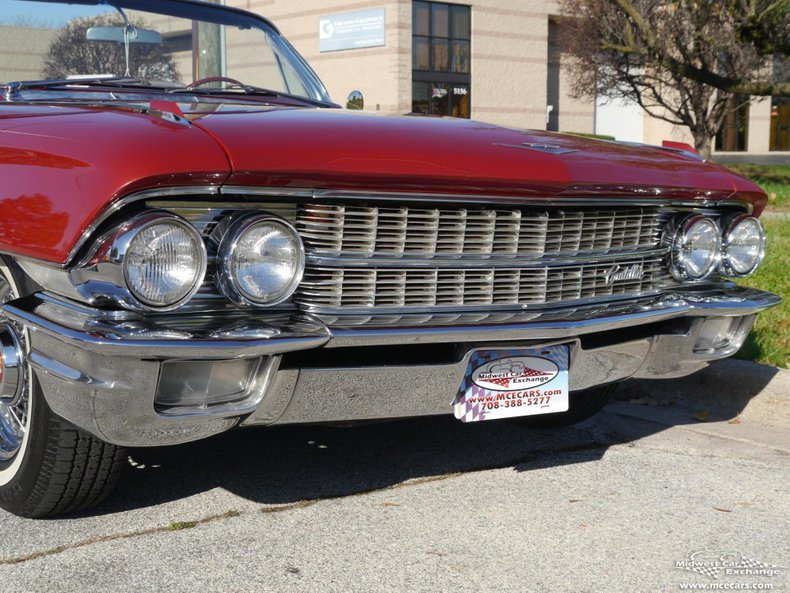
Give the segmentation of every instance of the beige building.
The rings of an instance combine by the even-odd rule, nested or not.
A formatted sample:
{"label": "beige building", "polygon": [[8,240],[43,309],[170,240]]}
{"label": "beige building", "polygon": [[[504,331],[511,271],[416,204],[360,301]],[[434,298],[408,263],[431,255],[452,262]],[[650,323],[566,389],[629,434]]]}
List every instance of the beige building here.
{"label": "beige building", "polygon": [[16,80],[40,80],[42,76],[42,65],[48,52],[49,46],[57,31],[51,29],[0,25],[0,38],[4,41],[0,45],[0,82],[6,82]]}
{"label": "beige building", "polygon": [[[365,96],[365,109],[386,114],[426,111],[437,114],[456,115],[514,127],[563,130],[590,133],[594,132],[595,106],[590,101],[581,102],[568,98],[566,81],[562,75],[551,14],[556,13],[555,2],[543,0],[521,1],[477,0],[452,4],[406,0],[362,1],[303,0],[296,5],[288,0],[228,0],[228,4],[258,12],[272,19],[321,77],[335,101],[343,103],[349,92],[358,88]],[[323,20],[384,9],[386,16],[384,43],[373,47],[321,51],[320,25]]]}

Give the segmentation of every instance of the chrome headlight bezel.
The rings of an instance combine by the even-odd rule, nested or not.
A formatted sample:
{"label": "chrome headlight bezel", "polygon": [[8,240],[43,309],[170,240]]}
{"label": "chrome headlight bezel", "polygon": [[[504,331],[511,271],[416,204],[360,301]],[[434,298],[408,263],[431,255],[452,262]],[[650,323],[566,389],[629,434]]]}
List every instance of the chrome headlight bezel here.
{"label": "chrome headlight bezel", "polygon": [[[751,276],[759,267],[765,256],[766,250],[766,234],[763,225],[756,217],[746,214],[740,214],[733,217],[724,225],[724,229],[722,243],[722,252],[721,269],[723,274],[732,278],[745,278]],[[750,269],[746,271],[739,271],[733,264],[730,252],[732,234],[741,224],[756,223],[757,233],[757,237],[759,241],[759,248],[754,263]]]}
{"label": "chrome headlight bezel", "polygon": [[[179,217],[166,213],[154,212],[142,216],[134,220],[122,234],[117,237],[113,244],[113,250],[118,252],[122,262],[122,267],[125,284],[131,295],[143,306],[153,311],[170,311],[178,308],[190,300],[199,290],[205,277],[207,266],[207,255],[204,241],[196,229],[190,224]],[[186,292],[171,302],[163,303],[156,303],[143,296],[134,286],[130,277],[128,252],[135,239],[148,229],[157,225],[171,225],[179,228],[186,233],[190,241],[197,260],[192,279]]]}
{"label": "chrome headlight bezel", "polygon": [[[283,219],[268,213],[245,213],[238,216],[232,216],[221,224],[223,231],[217,251],[217,267],[216,282],[220,291],[225,297],[236,305],[267,308],[281,304],[291,298],[301,282],[304,273],[306,257],[304,245],[298,232],[295,227]],[[262,224],[268,224],[278,227],[292,239],[295,247],[294,274],[276,298],[264,301],[256,299],[242,289],[234,271],[233,261],[240,242],[247,232]]]}
{"label": "chrome headlight bezel", "polygon": [[[670,271],[673,277],[680,281],[700,281],[706,279],[718,270],[721,259],[721,234],[718,224],[711,218],[701,214],[691,214],[680,220],[676,225],[669,241],[671,250],[670,261]],[[715,244],[710,250],[710,256],[707,266],[700,271],[695,271],[689,263],[689,252],[690,234],[700,225],[707,226],[715,240]]]}
{"label": "chrome headlight bezel", "polygon": [[[71,283],[78,294],[90,304],[108,304],[116,305],[128,310],[146,312],[166,312],[175,310],[188,303],[199,290],[205,278],[208,260],[205,243],[197,230],[185,220],[171,213],[160,211],[148,211],[135,216],[116,227],[98,239],[88,256],[82,263],[69,271]],[[126,257],[133,240],[142,232],[152,226],[163,223],[177,226],[187,233],[194,248],[197,261],[195,273],[188,290],[178,300],[165,304],[155,304],[140,297],[132,287],[127,272]]]}

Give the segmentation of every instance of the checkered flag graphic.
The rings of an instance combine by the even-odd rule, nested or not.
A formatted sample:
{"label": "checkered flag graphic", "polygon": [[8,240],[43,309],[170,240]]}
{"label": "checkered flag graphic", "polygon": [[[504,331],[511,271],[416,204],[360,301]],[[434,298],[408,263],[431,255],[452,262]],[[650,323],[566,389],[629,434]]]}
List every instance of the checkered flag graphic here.
{"label": "checkered flag graphic", "polygon": [[506,387],[509,386],[511,379],[508,377],[504,378],[492,379],[487,380],[490,383]]}
{"label": "checkered flag graphic", "polygon": [[[483,403],[479,401],[470,401],[465,398],[462,398],[454,404],[455,417],[464,422],[474,422],[482,419],[484,415]],[[474,386],[471,390],[472,400],[476,397],[483,396],[486,392]]]}
{"label": "checkered flag graphic", "polygon": [[750,557],[742,556],[740,560],[737,565],[738,568],[773,568],[773,566],[756,560]]}
{"label": "checkered flag graphic", "polygon": [[548,373],[529,368],[526,368],[522,374],[522,376],[537,377],[548,376],[551,374],[549,373]]}
{"label": "checkered flag graphic", "polygon": [[719,575],[720,569],[719,567],[711,566],[699,566],[695,567],[685,567],[686,570],[698,573],[713,578],[717,579]]}

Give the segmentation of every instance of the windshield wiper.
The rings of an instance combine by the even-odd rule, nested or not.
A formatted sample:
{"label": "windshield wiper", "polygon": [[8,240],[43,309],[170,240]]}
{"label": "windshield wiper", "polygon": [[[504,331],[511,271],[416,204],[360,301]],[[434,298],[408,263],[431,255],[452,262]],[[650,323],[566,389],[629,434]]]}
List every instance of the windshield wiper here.
{"label": "windshield wiper", "polygon": [[89,77],[71,78],[55,80],[21,81],[10,83],[8,87],[13,87],[14,91],[18,92],[22,90],[42,90],[63,87],[88,86],[94,86],[118,88],[135,88],[172,89],[169,83],[154,83],[144,79],[124,77],[108,77],[98,76],[96,77]]}
{"label": "windshield wiper", "polygon": [[219,95],[265,96],[282,98],[323,107],[338,107],[337,104],[301,96],[241,83],[235,83],[223,88],[211,87],[213,88],[203,88],[187,86],[167,89],[167,94],[191,94],[204,96]]}
{"label": "windshield wiper", "polygon": [[126,77],[88,76],[89,77],[71,78],[55,80],[21,81],[9,83],[5,88],[7,100],[20,100],[19,92],[25,90],[39,90],[56,89],[68,87],[107,87],[115,89],[148,89],[160,91],[170,94],[188,94],[204,96],[218,95],[223,96],[233,95],[275,97],[327,108],[338,108],[338,104],[241,83],[221,88],[208,88],[192,87],[165,81],[150,81],[143,79]]}

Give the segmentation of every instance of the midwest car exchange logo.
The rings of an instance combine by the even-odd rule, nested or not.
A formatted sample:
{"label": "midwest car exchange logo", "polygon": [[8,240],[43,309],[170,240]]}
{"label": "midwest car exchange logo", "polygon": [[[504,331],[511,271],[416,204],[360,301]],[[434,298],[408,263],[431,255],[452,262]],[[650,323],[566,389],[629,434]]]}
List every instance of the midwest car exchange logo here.
{"label": "midwest car exchange logo", "polygon": [[728,550],[715,546],[709,546],[703,548],[690,551],[687,558],[675,562],[675,568],[704,575],[713,579],[719,579],[723,577],[748,577],[752,576],[771,577],[778,575],[782,569],[777,566],[763,562],[737,551]]}
{"label": "midwest car exchange logo", "polygon": [[497,391],[504,391],[533,388],[547,383],[554,379],[559,373],[559,366],[549,359],[537,357],[511,357],[513,358],[495,360],[479,367],[472,373],[472,381],[481,388]]}

